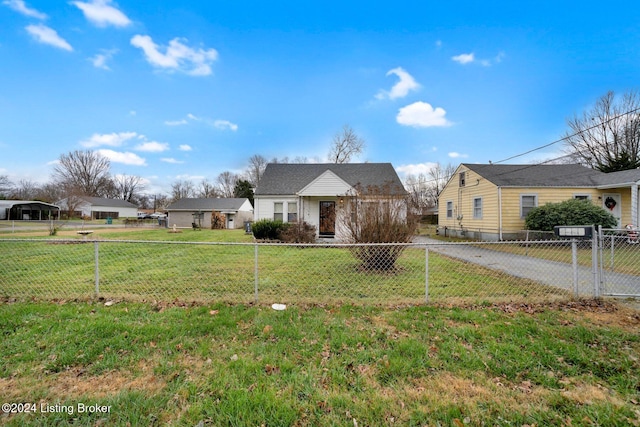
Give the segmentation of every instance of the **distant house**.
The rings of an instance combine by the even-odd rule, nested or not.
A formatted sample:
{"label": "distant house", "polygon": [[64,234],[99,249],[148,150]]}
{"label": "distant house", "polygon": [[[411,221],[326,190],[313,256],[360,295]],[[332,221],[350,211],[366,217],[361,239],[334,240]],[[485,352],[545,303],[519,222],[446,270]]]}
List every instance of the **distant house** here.
{"label": "distant house", "polygon": [[0,220],[42,220],[57,219],[59,218],[60,208],[59,206],[38,201],[10,200],[0,200]]}
{"label": "distant house", "polygon": [[229,229],[242,228],[245,221],[251,221],[253,218],[253,208],[248,198],[183,198],[169,205],[166,209],[168,216],[168,224],[171,228],[174,224],[178,227],[192,227],[193,223],[202,228],[217,228],[214,222],[219,221],[219,227]]}
{"label": "distant house", "polygon": [[71,217],[87,217],[92,219],[121,218],[137,218],[137,206],[124,200],[82,196],[78,196],[65,199],[58,202],[61,210]]}
{"label": "distant house", "polygon": [[525,217],[532,208],[573,198],[586,199],[596,205],[604,207],[617,218],[619,227],[629,224],[640,225],[640,216],[638,208],[640,177],[640,169],[609,173],[605,173],[575,164],[553,165],[464,164],[460,165],[439,196],[438,232],[454,236],[462,235],[485,240],[506,240],[518,238],[524,228]]}
{"label": "distant house", "polygon": [[405,194],[404,188],[393,166],[389,163],[333,164],[286,164],[272,163],[267,165],[254,194],[255,209],[254,214],[255,220],[268,219],[290,222],[304,221],[316,227],[318,237],[343,238],[343,233],[336,221],[342,211],[347,198],[357,196],[365,196],[375,191],[387,188],[398,194]]}

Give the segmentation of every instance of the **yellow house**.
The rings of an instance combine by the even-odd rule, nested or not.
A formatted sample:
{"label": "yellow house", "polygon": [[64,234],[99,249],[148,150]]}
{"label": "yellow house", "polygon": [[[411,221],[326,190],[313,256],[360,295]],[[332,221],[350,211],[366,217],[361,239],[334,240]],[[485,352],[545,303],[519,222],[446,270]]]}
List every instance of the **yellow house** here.
{"label": "yellow house", "polygon": [[640,169],[609,173],[604,173],[576,164],[552,165],[522,165],[468,164],[464,163],[459,165],[439,196],[438,230],[441,235],[462,236],[485,240],[507,240],[519,238],[525,228],[524,221],[527,214],[532,208],[573,198],[589,199],[593,204],[604,207],[616,217],[621,228],[629,224],[637,226],[640,222],[638,206],[640,178]]}

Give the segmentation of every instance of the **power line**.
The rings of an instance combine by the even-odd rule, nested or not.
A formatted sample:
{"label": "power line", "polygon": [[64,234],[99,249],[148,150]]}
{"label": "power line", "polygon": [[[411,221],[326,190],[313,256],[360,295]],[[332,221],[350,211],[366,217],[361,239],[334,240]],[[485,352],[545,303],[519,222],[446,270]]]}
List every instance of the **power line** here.
{"label": "power line", "polygon": [[[520,154],[515,155],[505,159],[495,162],[489,162],[495,164],[502,163],[531,153],[556,144],[562,142],[587,131],[597,128],[605,124],[624,116],[635,113],[640,111],[640,106],[638,108],[619,114],[597,124],[561,138],[552,142],[536,148],[530,150]],[[559,158],[565,157],[564,155]]]}

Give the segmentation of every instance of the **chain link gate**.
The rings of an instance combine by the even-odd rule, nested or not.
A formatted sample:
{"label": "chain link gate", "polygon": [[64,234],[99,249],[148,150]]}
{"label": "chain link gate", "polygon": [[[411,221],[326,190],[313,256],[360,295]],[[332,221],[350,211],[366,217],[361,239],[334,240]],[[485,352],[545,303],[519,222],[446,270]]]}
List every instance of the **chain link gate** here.
{"label": "chain link gate", "polygon": [[640,245],[637,229],[631,225],[624,229],[606,229],[598,228],[598,257],[599,285],[602,296],[640,298]]}

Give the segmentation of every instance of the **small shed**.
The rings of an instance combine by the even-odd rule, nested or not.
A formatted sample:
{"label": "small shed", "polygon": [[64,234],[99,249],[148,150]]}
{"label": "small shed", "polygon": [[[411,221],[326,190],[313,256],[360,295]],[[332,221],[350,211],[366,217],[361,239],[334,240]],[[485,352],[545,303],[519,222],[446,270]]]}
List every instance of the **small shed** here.
{"label": "small shed", "polygon": [[60,206],[55,205],[39,201],[9,200],[0,200],[0,220],[23,220],[27,221],[32,220],[42,220],[59,219]]}
{"label": "small shed", "polygon": [[232,229],[243,228],[244,221],[251,221],[253,218],[253,208],[248,198],[183,198],[169,205],[166,209],[168,216],[168,226],[187,227],[191,228],[195,218],[201,218],[201,223],[196,222],[199,227],[206,228],[221,228]]}

